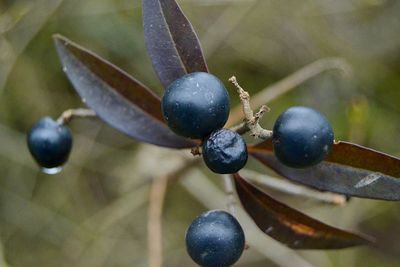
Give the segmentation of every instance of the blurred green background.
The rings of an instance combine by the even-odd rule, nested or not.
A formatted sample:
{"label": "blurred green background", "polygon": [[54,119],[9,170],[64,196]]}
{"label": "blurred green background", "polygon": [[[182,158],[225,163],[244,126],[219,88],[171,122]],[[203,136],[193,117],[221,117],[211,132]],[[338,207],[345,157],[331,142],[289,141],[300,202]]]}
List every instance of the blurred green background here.
{"label": "blurred green background", "polygon": [[[173,168],[178,158],[190,152],[177,152],[137,143],[97,120],[74,120],[71,124],[75,143],[70,160],[61,173],[54,176],[43,174],[30,156],[25,143],[25,132],[40,118],[47,115],[57,118],[65,109],[84,106],[63,73],[51,39],[52,34],[60,33],[118,65],[152,88],[161,96],[162,91],[145,50],[141,18],[141,5],[139,0],[0,0],[0,266],[20,267],[55,266],[100,267],[147,266],[146,234],[148,195],[150,180]],[[345,76],[337,71],[329,71],[317,76],[269,104],[272,110],[263,120],[263,126],[271,128],[277,115],[293,104],[312,106],[327,115],[334,127],[337,139],[353,141],[400,157],[400,0],[183,0],[179,2],[199,34],[211,71],[225,81],[234,74],[242,85],[253,94],[315,60],[327,57],[341,57],[353,66],[353,76]],[[278,198],[311,215],[335,226],[367,233],[377,238],[379,244],[373,248],[358,248],[336,251],[292,251],[265,236],[240,212],[239,218],[254,243],[235,266],[310,266],[345,267],[400,266],[400,203],[353,199],[345,207],[333,207],[302,198],[272,192]],[[164,212],[164,267],[194,266],[184,249],[184,233],[191,220],[203,211],[214,208],[224,208],[227,200],[221,190],[221,178],[201,167],[190,172],[168,189]],[[234,88],[227,83],[234,105],[238,102]],[[262,167],[252,160],[248,166],[263,171]]]}

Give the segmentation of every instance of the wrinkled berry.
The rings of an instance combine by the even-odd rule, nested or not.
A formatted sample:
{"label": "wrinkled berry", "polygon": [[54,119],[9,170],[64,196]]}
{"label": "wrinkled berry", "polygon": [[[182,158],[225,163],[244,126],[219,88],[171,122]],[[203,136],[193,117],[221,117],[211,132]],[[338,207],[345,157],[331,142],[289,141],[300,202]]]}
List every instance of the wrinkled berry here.
{"label": "wrinkled berry", "polygon": [[247,147],[245,142],[241,136],[237,133],[233,131],[226,129],[221,129],[213,132],[204,142],[202,148],[203,157],[204,161],[209,168],[216,173],[225,174],[235,173],[236,172],[243,168],[247,161],[248,157]]}

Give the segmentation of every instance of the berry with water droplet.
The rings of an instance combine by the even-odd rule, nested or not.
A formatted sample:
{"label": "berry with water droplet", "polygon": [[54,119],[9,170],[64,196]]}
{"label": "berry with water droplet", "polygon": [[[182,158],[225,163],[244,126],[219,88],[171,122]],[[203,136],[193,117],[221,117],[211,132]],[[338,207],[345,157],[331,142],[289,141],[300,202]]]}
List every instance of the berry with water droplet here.
{"label": "berry with water droplet", "polygon": [[70,130],[64,125],[58,123],[49,117],[45,117],[38,121],[30,130],[27,137],[27,141],[30,152],[40,166],[46,168],[54,168],[59,167],[67,161],[72,147],[72,136]]}

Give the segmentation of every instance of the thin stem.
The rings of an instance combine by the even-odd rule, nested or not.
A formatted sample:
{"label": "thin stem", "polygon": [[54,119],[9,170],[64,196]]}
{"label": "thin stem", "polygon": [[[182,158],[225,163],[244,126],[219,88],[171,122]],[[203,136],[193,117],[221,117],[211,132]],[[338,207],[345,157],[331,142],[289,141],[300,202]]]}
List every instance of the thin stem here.
{"label": "thin stem", "polygon": [[149,198],[150,198],[148,213],[148,233],[149,267],[162,267],[163,260],[162,245],[162,214],[164,203],[167,187],[167,177],[164,176],[153,180],[150,190]]}
{"label": "thin stem", "polygon": [[162,267],[163,261],[163,250],[162,245],[163,241],[162,234],[162,216],[165,199],[167,192],[168,182],[174,182],[182,176],[186,172],[196,165],[201,162],[199,159],[188,159],[182,161],[182,164],[164,176],[154,179],[151,186],[149,194],[148,223],[147,221],[148,239],[148,251],[149,255],[148,259],[149,263],[149,267]]}
{"label": "thin stem", "polygon": [[89,109],[77,108],[79,109],[71,109],[64,111],[61,115],[57,120],[58,123],[61,124],[68,124],[72,119],[77,118],[91,118],[96,117],[96,113],[93,110]]}
{"label": "thin stem", "polygon": [[303,186],[297,185],[292,183],[285,180],[280,179],[276,178],[253,171],[245,169],[241,170],[241,174],[249,180],[262,188],[271,189],[286,193],[287,194],[298,196],[302,196],[307,198],[316,200],[325,203],[341,206],[345,205],[347,202],[346,197],[343,195],[327,192],[322,192],[310,189]]}
{"label": "thin stem", "polygon": [[[242,110],[245,117],[244,121],[245,125],[251,133],[251,135],[257,138],[261,139],[266,140],[272,137],[272,131],[264,129],[260,126],[259,121],[265,113],[269,111],[269,107],[262,105],[260,109],[255,115],[252,109],[250,103],[250,97],[249,93],[242,88],[237,81],[235,76],[232,76],[229,80],[237,89],[242,105]],[[244,129],[244,127],[237,129],[243,131]]]}
{"label": "thin stem", "polygon": [[244,122],[241,123],[230,128],[230,130],[234,131],[241,135],[242,135],[248,132],[249,130],[249,129],[246,123]]}
{"label": "thin stem", "polygon": [[227,202],[227,208],[228,212],[235,216],[235,208],[236,202],[234,188],[232,180],[230,175],[225,175],[222,175],[224,184],[224,190],[227,196],[228,201]]}
{"label": "thin stem", "polygon": [[[224,183],[224,187],[225,195],[226,193],[228,199],[227,204],[227,209],[229,213],[236,217],[236,208],[235,210],[236,202],[234,186],[231,175],[223,174],[225,175],[222,175]],[[245,246],[245,250],[249,249],[250,247],[248,243],[246,243]]]}
{"label": "thin stem", "polygon": [[[271,85],[266,87],[253,96],[251,101],[249,103],[253,108],[258,108],[265,104],[270,102],[295,88],[301,84],[323,72],[331,70],[339,70],[346,75],[349,76],[352,74],[352,68],[347,61],[341,58],[325,58],[316,61],[304,67],[290,75],[279,81]],[[231,112],[227,125],[229,127],[237,123],[241,120],[242,116],[242,107],[238,106]]]}

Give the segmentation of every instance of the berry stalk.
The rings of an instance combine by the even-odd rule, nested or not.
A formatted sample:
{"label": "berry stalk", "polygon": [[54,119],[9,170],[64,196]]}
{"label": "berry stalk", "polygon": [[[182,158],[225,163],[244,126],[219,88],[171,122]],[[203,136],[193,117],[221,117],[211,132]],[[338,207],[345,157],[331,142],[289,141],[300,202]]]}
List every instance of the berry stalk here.
{"label": "berry stalk", "polygon": [[236,77],[232,76],[229,80],[237,89],[242,105],[243,112],[245,116],[244,123],[241,127],[236,129],[236,131],[242,133],[246,132],[246,130],[250,131],[251,135],[256,138],[266,140],[272,138],[272,131],[262,128],[259,123],[260,120],[265,113],[269,111],[269,109],[266,105],[262,105],[260,109],[255,115],[250,105],[250,97],[249,93],[242,88],[237,81]]}

